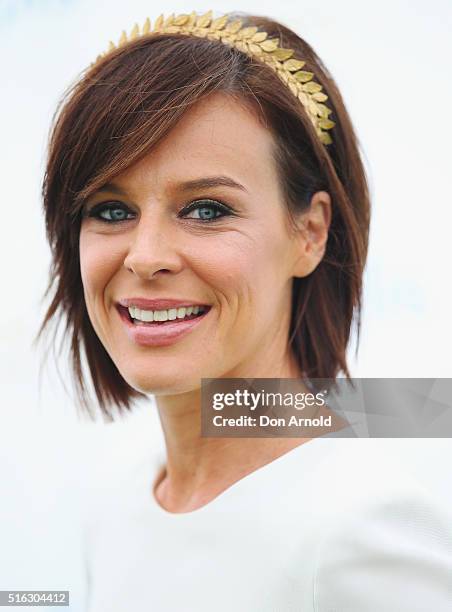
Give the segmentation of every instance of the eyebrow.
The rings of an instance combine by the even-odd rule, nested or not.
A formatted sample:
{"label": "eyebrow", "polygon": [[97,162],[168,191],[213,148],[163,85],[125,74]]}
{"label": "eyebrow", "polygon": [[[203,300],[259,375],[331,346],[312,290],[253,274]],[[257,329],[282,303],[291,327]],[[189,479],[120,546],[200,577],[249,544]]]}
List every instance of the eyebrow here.
{"label": "eyebrow", "polygon": [[126,192],[114,183],[110,182],[111,183],[106,183],[101,187],[97,189],[96,190],[93,194],[94,196],[96,193],[109,192],[114,193],[118,195],[121,195],[125,196]]}
{"label": "eyebrow", "polygon": [[[204,177],[200,178],[181,182],[177,184],[177,189],[183,192],[208,188],[211,188],[219,186],[224,186],[237,189],[246,192],[248,191],[242,184],[227,176],[223,175],[219,175],[217,176]],[[105,184],[96,191],[96,193],[109,192],[124,196],[126,195],[126,192],[113,182]]]}
{"label": "eyebrow", "polygon": [[220,175],[216,176],[205,177],[188,181],[183,182],[179,184],[179,188],[183,191],[195,190],[197,189],[210,188],[220,186],[224,186],[234,188],[243,191],[247,192],[247,190],[244,186],[233,179],[224,175]]}

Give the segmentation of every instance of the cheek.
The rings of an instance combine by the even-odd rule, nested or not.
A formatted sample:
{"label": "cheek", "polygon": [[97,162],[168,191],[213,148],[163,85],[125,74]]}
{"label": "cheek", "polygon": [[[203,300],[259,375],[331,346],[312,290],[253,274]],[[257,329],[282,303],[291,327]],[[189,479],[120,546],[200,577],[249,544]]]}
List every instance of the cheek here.
{"label": "cheek", "polygon": [[255,253],[253,242],[249,240],[244,240],[242,236],[236,233],[229,235],[223,235],[220,240],[216,239],[209,244],[205,241],[202,249],[194,249],[189,257],[191,264],[197,275],[217,291],[230,297],[231,294],[239,292],[242,287],[250,282],[253,268],[255,267]]}
{"label": "cheek", "polygon": [[80,235],[79,248],[81,276],[85,295],[87,302],[94,299],[102,293],[110,278],[114,275],[121,263],[121,250],[109,237],[82,231]]}
{"label": "cheek", "polygon": [[210,245],[206,240],[202,249],[193,249],[189,257],[192,266],[199,278],[203,279],[207,286],[212,287],[222,306],[232,310],[248,305],[256,309],[262,302],[262,293],[267,291],[269,279],[274,273],[275,267],[273,261],[275,257],[274,245],[269,237],[261,232],[247,233],[240,231],[234,231],[212,240]]}
{"label": "cheek", "polygon": [[238,335],[243,339],[244,334],[252,339],[254,333],[258,334],[273,321],[276,314],[285,307],[288,293],[288,281],[291,287],[290,248],[290,238],[276,220],[271,224],[254,224],[253,232],[235,234],[224,241],[211,260],[213,274],[209,282],[223,296],[227,311],[232,312],[233,322]]}

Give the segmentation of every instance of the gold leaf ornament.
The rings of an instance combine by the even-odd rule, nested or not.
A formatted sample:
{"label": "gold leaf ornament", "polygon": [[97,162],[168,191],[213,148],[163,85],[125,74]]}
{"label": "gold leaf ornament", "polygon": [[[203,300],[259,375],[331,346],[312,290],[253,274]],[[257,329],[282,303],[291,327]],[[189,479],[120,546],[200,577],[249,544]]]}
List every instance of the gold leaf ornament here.
{"label": "gold leaf ornament", "polygon": [[255,43],[263,42],[267,37],[269,35],[265,32],[257,32],[252,38],[252,42]]}
{"label": "gold leaf ornament", "polygon": [[238,19],[240,20],[235,20],[228,24],[226,28],[225,28],[228,33],[234,34],[238,32],[242,25],[242,20]]}
{"label": "gold leaf ornament", "polygon": [[164,17],[162,13],[157,19],[154,26],[154,31],[158,31],[162,28],[164,20]]}
{"label": "gold leaf ornament", "polygon": [[277,60],[284,61],[289,59],[289,58],[293,56],[294,52],[293,50],[289,49],[278,48],[272,53],[272,57],[276,58]]}
{"label": "gold leaf ornament", "polygon": [[265,51],[268,52],[272,52],[276,50],[278,46],[279,41],[276,39],[267,39],[261,44],[261,48]]}
{"label": "gold leaf ornament", "polygon": [[219,30],[223,29],[226,24],[228,20],[228,15],[225,15],[212,21],[211,28],[215,30]]}
{"label": "gold leaf ornament", "polygon": [[204,28],[208,26],[212,18],[212,10],[209,10],[208,12],[198,18],[196,24],[198,28]]}
{"label": "gold leaf ornament", "polygon": [[299,70],[304,66],[305,62],[298,60],[294,59],[290,59],[286,61],[283,63],[285,69],[291,72],[294,72]]}
{"label": "gold leaf ornament", "polygon": [[143,35],[145,35],[149,33],[151,29],[151,23],[149,17],[146,20],[144,25],[143,26]]}
{"label": "gold leaf ornament", "polygon": [[237,34],[237,39],[240,40],[246,40],[249,38],[251,38],[257,33],[258,29],[257,27],[245,27],[240,30]]}
{"label": "gold leaf ornament", "polygon": [[152,29],[150,18],[146,19],[141,32],[138,24],[133,25],[129,38],[123,29],[117,47],[111,40],[106,52],[98,56],[91,66],[95,66],[111,53],[131,41],[158,33],[177,33],[220,41],[264,62],[273,69],[283,83],[302,104],[321,142],[326,145],[332,143],[332,139],[327,130],[331,130],[336,124],[329,117],[333,111],[324,104],[328,97],[322,90],[323,86],[314,81],[314,72],[302,70],[307,62],[294,57],[295,50],[280,48],[278,38],[268,38],[268,33],[255,26],[243,26],[243,20],[232,18],[228,13],[213,20],[213,10],[200,15],[193,11],[189,14],[171,15],[165,18],[163,13],[157,18]]}
{"label": "gold leaf ornament", "polygon": [[314,93],[319,92],[322,90],[322,86],[319,84],[312,81],[310,81],[305,84],[303,88],[305,92]]}
{"label": "gold leaf ornament", "polygon": [[174,25],[175,16],[174,13],[167,17],[168,18],[164,21],[163,26],[165,28]]}
{"label": "gold leaf ornament", "polygon": [[312,72],[305,71],[301,71],[296,72],[295,75],[294,75],[296,79],[302,83],[304,83],[310,80],[315,76]]}

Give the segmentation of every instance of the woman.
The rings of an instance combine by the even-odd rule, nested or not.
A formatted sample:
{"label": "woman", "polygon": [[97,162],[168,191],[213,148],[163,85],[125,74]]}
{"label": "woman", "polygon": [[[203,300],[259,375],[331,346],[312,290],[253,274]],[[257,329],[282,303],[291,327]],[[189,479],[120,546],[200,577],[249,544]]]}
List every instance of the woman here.
{"label": "woman", "polygon": [[335,83],[312,48],[287,27],[263,17],[226,15],[213,20],[211,12],[158,19],[152,30],[148,22],[96,60],[69,94],[53,128],[43,193],[47,232],[53,255],[51,285],[56,287],[41,332],[58,312],[66,318],[80,400],[87,405],[83,350],[99,404],[108,417],[115,407],[130,409],[134,399],[155,395],[166,448],[165,465],[144,465],[141,473],[109,498],[98,517],[92,517],[89,545],[90,610],[244,610],[357,611],[451,609],[451,538],[443,514],[427,500],[423,490],[367,440],[357,448],[342,441],[301,438],[205,438],[199,432],[201,378],[334,378],[341,372],[349,376],[345,355],[354,315],[358,322],[369,225],[369,201],[366,180],[353,128]]}

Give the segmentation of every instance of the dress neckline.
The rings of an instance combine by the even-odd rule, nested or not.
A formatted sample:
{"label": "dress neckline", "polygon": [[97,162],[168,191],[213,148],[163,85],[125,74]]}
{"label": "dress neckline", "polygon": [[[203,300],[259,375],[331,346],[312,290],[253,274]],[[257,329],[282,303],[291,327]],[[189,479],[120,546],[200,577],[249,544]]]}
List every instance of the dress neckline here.
{"label": "dress neckline", "polygon": [[266,464],[242,477],[201,507],[187,512],[170,512],[161,506],[155,496],[155,488],[160,481],[165,467],[165,460],[161,453],[156,463],[158,467],[151,484],[150,490],[151,504],[154,511],[163,517],[179,522],[196,520],[205,516],[210,513],[219,512],[226,506],[244,494],[250,494],[253,498],[253,492],[261,488],[260,484],[266,479],[272,479],[280,472],[280,478],[292,478],[294,473],[291,467],[302,462],[309,464],[310,459],[314,459],[316,467],[325,460],[337,440],[322,438],[314,438],[289,450]]}

